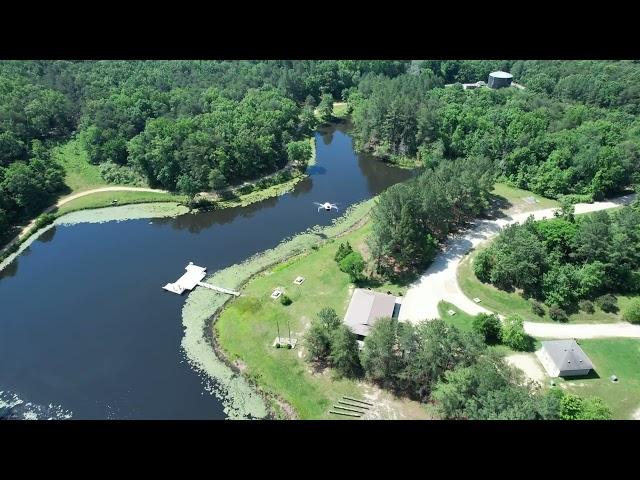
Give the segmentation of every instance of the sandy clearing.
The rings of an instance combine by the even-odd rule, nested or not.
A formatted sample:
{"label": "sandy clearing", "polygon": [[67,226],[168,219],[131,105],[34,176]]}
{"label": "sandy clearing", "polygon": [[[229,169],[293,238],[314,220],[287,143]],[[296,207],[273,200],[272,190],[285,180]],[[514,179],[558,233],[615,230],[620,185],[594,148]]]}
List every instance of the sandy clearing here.
{"label": "sandy clearing", "polygon": [[509,364],[519,369],[530,379],[538,383],[543,384],[547,377],[546,373],[534,353],[519,353],[506,356],[505,359]]}

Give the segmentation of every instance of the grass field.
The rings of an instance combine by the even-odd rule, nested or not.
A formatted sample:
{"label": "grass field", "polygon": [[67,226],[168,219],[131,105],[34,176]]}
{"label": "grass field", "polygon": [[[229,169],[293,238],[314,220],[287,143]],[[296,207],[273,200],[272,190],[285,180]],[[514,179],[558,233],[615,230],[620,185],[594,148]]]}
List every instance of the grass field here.
{"label": "grass field", "polygon": [[[536,315],[531,311],[530,303],[517,292],[507,292],[499,289],[490,284],[482,283],[475,275],[472,267],[475,256],[488,245],[484,245],[468,254],[460,263],[457,274],[458,282],[461,289],[469,298],[480,297],[483,306],[492,311],[505,315],[515,313],[521,316],[526,320],[540,322],[553,322],[546,312],[543,318]],[[595,313],[589,314],[581,311],[569,315],[569,323],[613,323],[621,321],[620,314],[605,313],[596,306]],[[617,300],[621,311],[631,298],[620,295]]]}
{"label": "grass field", "polygon": [[[311,319],[322,307],[333,307],[341,318],[346,310],[353,287],[347,275],[339,270],[333,258],[340,243],[348,239],[355,249],[361,248],[368,228],[364,227],[354,231],[345,236],[308,253],[283,263],[262,273],[246,285],[238,299],[232,301],[214,324],[218,342],[233,361],[240,361],[247,375],[252,378],[264,389],[277,394],[293,406],[301,419],[337,418],[328,413],[331,405],[343,395],[359,397],[372,392],[372,387],[363,381],[336,379],[331,370],[316,374],[302,357],[304,349],[303,344],[292,350],[272,348],[272,343],[277,335],[277,320],[281,336],[288,336],[289,327],[294,338],[301,339]],[[426,418],[426,411],[420,403],[394,398],[391,394],[377,390],[379,397],[375,402],[385,405],[380,415],[387,417]],[[270,299],[270,295],[276,287],[283,288],[294,303],[286,307]],[[307,280],[300,286],[295,286],[292,282],[300,274]]]}
{"label": "grass field", "polygon": [[[528,191],[512,187],[502,183],[496,183],[492,193],[497,199],[504,209],[513,213],[530,211],[558,207],[559,203],[554,200],[546,198]],[[533,203],[529,199],[536,199]]]}
{"label": "grass field", "polygon": [[76,192],[99,187],[106,186],[107,182],[102,179],[97,166],[89,163],[87,153],[82,146],[78,139],[74,139],[61,146],[56,147],[52,153],[54,159],[65,168],[65,183],[72,192]]}
{"label": "grass field", "polygon": [[344,102],[335,102],[333,106],[333,115],[338,118],[343,118],[348,115],[348,103]]}
{"label": "grass field", "polygon": [[[593,362],[597,376],[592,375],[587,378],[582,377],[568,380],[564,379],[558,379],[558,385],[572,392],[582,396],[589,396],[594,395],[600,397],[611,407],[616,419],[630,419],[635,412],[640,416],[640,340],[634,339],[591,339],[579,341],[581,347]],[[619,380],[615,383],[611,382],[609,376],[616,375]]]}
{"label": "grass field", "polygon": [[99,208],[112,206],[112,200],[118,200],[117,205],[157,202],[185,202],[187,197],[165,193],[126,191],[113,191],[111,192],[100,192],[75,199],[65,204],[55,212],[60,215],[74,211],[85,209]]}
{"label": "grass field", "polygon": [[[473,316],[461,310],[456,306],[448,302],[440,301],[438,305],[438,311],[440,316],[445,322],[454,326],[464,331],[471,331],[472,329]],[[449,309],[457,313],[452,316],[448,314]]]}

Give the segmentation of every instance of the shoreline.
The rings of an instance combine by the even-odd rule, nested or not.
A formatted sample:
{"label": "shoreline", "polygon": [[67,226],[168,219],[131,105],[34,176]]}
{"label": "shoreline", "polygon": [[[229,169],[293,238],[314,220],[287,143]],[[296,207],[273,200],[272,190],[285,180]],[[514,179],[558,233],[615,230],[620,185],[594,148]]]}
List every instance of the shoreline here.
{"label": "shoreline", "polygon": [[[251,397],[250,401],[256,401],[255,395],[259,396],[265,411],[259,418],[276,418],[281,415],[288,419],[297,418],[295,410],[283,399],[276,394],[266,391],[253,379],[244,374],[243,369],[224,350],[224,346],[219,343],[215,328],[216,322],[222,312],[233,299],[204,289],[195,290],[190,293],[182,309],[182,319],[185,332],[182,344],[191,366],[226,387],[238,388],[240,382]],[[314,227],[283,241],[275,247],[257,254],[239,264],[236,264],[209,275],[206,280],[230,288],[239,289],[266,270],[276,265],[306,254],[312,249],[361,227],[367,220],[376,197],[354,205],[341,217],[332,224],[325,227]],[[229,402],[225,407],[225,413],[230,410],[247,414],[245,399],[234,397],[233,392],[225,397],[218,397],[224,402]],[[223,385],[231,380],[233,384]]]}
{"label": "shoreline", "polygon": [[[96,223],[97,221],[90,219],[96,215],[91,214],[80,216],[88,219],[70,222],[57,220],[82,212],[102,212],[97,214],[99,216],[104,212],[105,219],[100,221],[120,221],[147,218],[173,217],[192,212],[197,213],[197,210],[190,210],[175,200],[175,195],[167,192],[167,195],[171,197],[165,201],[158,199],[137,202],[133,200],[114,206],[87,206],[55,213],[56,205],[49,207],[29,223],[33,223],[45,215],[52,215],[56,218],[52,222],[39,228],[33,226],[23,234],[19,234],[0,248],[0,272],[16,258],[35,240],[55,224],[68,226],[79,223]],[[292,191],[298,183],[310,176],[305,172],[295,176],[284,182],[277,184],[239,196],[232,200],[221,200],[217,202],[221,209],[247,206],[265,200],[286,194]],[[106,212],[125,207],[133,207],[130,216],[115,216],[111,219]],[[308,163],[309,167],[315,165],[316,161],[315,134],[308,139],[312,145],[312,155]],[[138,213],[144,210],[148,207],[154,212],[149,216],[143,216]],[[274,176],[286,169],[286,167],[266,177]],[[119,191],[115,185],[112,190],[115,195]],[[180,207],[184,207],[184,211],[176,212]]]}

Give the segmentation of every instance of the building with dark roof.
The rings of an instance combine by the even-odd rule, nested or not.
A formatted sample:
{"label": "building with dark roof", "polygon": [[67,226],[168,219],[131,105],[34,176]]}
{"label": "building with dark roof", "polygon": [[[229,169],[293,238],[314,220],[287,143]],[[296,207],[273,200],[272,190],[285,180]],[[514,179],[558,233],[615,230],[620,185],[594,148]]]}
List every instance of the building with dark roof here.
{"label": "building with dark roof", "polygon": [[364,289],[355,289],[353,294],[344,319],[344,323],[355,333],[359,340],[361,340],[368,335],[370,330],[379,318],[397,317],[399,311],[400,305],[395,296]]}
{"label": "building with dark roof", "polygon": [[542,342],[542,347],[537,353],[541,362],[548,374],[552,377],[582,376],[587,375],[593,368],[592,362],[580,347],[575,340],[568,340],[555,340]]}

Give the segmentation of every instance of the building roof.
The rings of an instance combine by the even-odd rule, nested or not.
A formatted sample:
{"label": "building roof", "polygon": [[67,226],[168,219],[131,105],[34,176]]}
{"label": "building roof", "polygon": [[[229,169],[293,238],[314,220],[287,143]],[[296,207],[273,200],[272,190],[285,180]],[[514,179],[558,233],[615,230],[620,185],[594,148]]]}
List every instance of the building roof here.
{"label": "building roof", "polygon": [[363,289],[355,289],[344,319],[344,323],[351,328],[354,333],[358,335],[367,336],[374,323],[380,318],[385,317],[392,317],[397,297]]}
{"label": "building roof", "polygon": [[496,78],[505,78],[509,79],[510,77],[512,80],[513,76],[510,73],[502,71],[497,71],[489,73],[491,74],[489,75]]}
{"label": "building roof", "polygon": [[560,372],[576,370],[592,369],[593,365],[591,361],[580,347],[575,340],[570,340],[565,340],[542,341],[542,347],[560,371]]}

